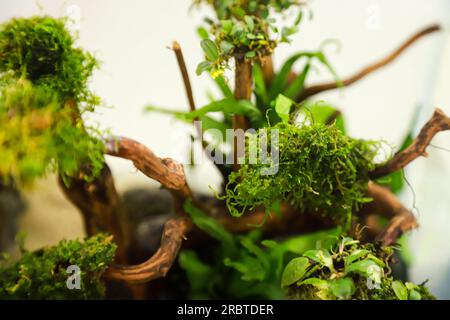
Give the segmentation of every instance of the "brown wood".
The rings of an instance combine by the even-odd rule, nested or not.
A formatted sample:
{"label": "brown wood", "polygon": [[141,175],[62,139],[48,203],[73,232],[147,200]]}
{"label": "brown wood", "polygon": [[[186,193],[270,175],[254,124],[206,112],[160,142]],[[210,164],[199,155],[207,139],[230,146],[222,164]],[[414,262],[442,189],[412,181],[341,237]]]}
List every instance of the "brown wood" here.
{"label": "brown wood", "polygon": [[192,225],[191,221],[185,217],[179,217],[177,218],[168,220],[165,224],[161,240],[161,246],[151,258],[140,264],[132,266],[123,266],[114,264],[104,273],[104,278],[110,280],[118,280],[133,283],[144,283],[161,277],[165,277],[172,266],[177,256],[186,233],[189,231]]}
{"label": "brown wood", "polygon": [[69,185],[65,184],[60,176],[58,180],[60,187],[68,199],[78,208],[82,215],[86,232],[89,237],[100,232],[106,232],[110,233],[114,236],[114,240],[118,247],[116,255],[116,261],[123,263],[127,261],[126,254],[128,244],[126,239],[128,230],[126,223],[127,220],[120,202],[120,198],[114,185],[114,181],[110,170],[106,163],[98,176],[90,182],[86,181],[82,176],[72,178]]}
{"label": "brown wood", "polygon": [[[364,78],[370,74],[384,67],[392,62],[397,58],[408,48],[417,41],[422,38],[428,35],[436,32],[441,30],[441,26],[437,24],[434,24],[418,32],[411,37],[406,41],[397,49],[393,52],[384,58],[379,61],[373,63],[346,79],[341,82],[345,86],[349,86],[360,80]],[[303,101],[310,97],[325,91],[336,89],[339,87],[339,84],[335,82],[329,82],[327,83],[314,85],[306,88],[296,99],[299,103]]]}
{"label": "brown wood", "polygon": [[370,173],[370,177],[374,179],[382,177],[399,170],[405,167],[414,160],[420,156],[427,156],[426,149],[435,135],[439,132],[447,130],[450,130],[450,120],[441,109],[436,109],[429,121],[423,127],[418,135],[410,146],[404,150],[399,152],[390,160],[386,163],[380,166]]}
{"label": "brown wood", "polygon": [[274,75],[275,75],[273,63],[273,57],[272,55],[269,55],[262,57],[259,62],[262,70],[266,87],[269,88],[272,82]]}
{"label": "brown wood", "polygon": [[184,172],[183,166],[174,160],[169,158],[158,158],[152,151],[142,144],[134,140],[123,137],[111,137],[106,144],[106,153],[109,155],[124,158],[132,161],[135,167],[145,175],[161,183],[166,188],[178,197],[182,197],[186,199],[191,197],[191,192],[187,184]]}
{"label": "brown wood", "polygon": [[377,240],[382,242],[384,246],[392,245],[406,232],[418,227],[418,224],[415,217],[411,211],[406,208],[390,190],[374,183],[370,182],[368,186],[368,190],[367,195],[373,199],[373,201],[367,204],[362,210],[367,214],[384,216],[390,220],[386,229],[377,236]]}
{"label": "brown wood", "polygon": [[[250,100],[251,98],[253,86],[252,69],[252,61],[245,59],[245,57],[237,55],[235,58],[235,84],[234,95],[236,100]],[[241,115],[234,115],[232,119],[232,126],[234,130],[241,129],[245,131],[250,127],[250,123],[246,117]],[[233,160],[233,168],[236,172],[239,169],[238,158],[245,156],[239,152],[238,147],[239,143],[235,135],[233,143],[234,147]]]}

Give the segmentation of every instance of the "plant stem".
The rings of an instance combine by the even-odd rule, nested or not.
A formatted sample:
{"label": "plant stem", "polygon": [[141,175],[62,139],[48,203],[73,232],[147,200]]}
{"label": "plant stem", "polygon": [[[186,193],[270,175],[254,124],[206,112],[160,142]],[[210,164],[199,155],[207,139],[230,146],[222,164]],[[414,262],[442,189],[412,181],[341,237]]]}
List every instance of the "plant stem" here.
{"label": "plant stem", "polygon": [[266,87],[269,88],[273,79],[274,75],[273,57],[272,55],[268,55],[261,58],[260,61],[261,68],[263,72],[264,79]]}
{"label": "plant stem", "polygon": [[[246,59],[242,56],[235,56],[235,88],[234,95],[236,100],[250,100],[252,93],[252,62]],[[238,115],[233,115],[232,125],[234,130],[241,129],[245,131],[249,128],[249,123],[248,119],[244,116]],[[238,148],[239,143],[236,136],[234,136],[233,140],[234,152],[234,164],[233,166],[234,170],[238,170],[239,166],[237,162],[237,159],[244,156],[244,154],[238,154]]]}

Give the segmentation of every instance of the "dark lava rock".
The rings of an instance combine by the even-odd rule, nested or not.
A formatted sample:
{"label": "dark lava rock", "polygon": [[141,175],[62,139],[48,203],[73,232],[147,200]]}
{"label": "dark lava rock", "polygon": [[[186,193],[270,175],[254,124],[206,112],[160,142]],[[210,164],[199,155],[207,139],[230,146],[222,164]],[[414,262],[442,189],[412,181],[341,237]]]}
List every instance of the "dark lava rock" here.
{"label": "dark lava rock", "polygon": [[14,242],[18,227],[17,223],[19,215],[23,213],[26,208],[25,203],[20,194],[15,188],[5,185],[0,182],[0,252],[7,251]]}

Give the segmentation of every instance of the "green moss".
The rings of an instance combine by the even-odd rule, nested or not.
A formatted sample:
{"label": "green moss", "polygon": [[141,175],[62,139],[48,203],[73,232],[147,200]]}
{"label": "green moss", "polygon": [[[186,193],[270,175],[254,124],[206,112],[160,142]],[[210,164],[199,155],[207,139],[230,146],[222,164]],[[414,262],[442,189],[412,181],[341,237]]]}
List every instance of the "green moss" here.
{"label": "green moss", "polygon": [[329,126],[318,124],[304,125],[300,127],[286,123],[280,123],[268,129],[267,137],[270,137],[270,130],[279,130],[279,163],[278,172],[274,175],[261,175],[261,169],[266,165],[262,164],[245,164],[241,166],[240,170],[231,174],[227,185],[225,198],[231,214],[237,216],[262,205],[269,210],[281,202],[288,202],[302,211],[307,211],[333,218],[338,222],[344,222],[350,215],[352,209],[367,201],[365,193],[369,179],[368,173],[374,168],[374,159],[379,145],[377,142],[357,140],[344,135],[335,125]]}
{"label": "green moss", "polygon": [[36,178],[41,177],[50,171],[58,171],[66,180],[79,173],[82,169],[89,168],[90,175],[85,178],[90,178],[96,175],[101,169],[103,165],[103,154],[104,146],[94,128],[84,126],[80,119],[74,119],[72,110],[60,107],[60,101],[57,94],[47,87],[33,86],[29,80],[11,78],[7,81],[3,76],[3,82],[0,86],[0,154],[0,178],[7,181],[11,179],[17,184],[22,186],[31,184]]}
{"label": "green moss", "polygon": [[[83,243],[77,240],[61,241],[58,245],[33,252],[25,251],[20,261],[13,264],[4,263],[0,267],[0,299],[78,299],[101,298],[104,294],[104,286],[100,278],[114,257],[116,246],[112,241],[112,237],[101,234],[87,239]],[[68,289],[67,284],[68,277],[73,274],[66,271],[70,265],[77,265],[80,269],[81,289]]]}
{"label": "green moss", "polygon": [[62,106],[67,100],[73,100],[81,110],[91,110],[99,103],[99,99],[88,89],[88,80],[97,64],[95,58],[90,54],[74,46],[74,40],[65,26],[66,19],[57,19],[46,16],[36,16],[29,18],[15,18],[0,26],[0,73],[11,71],[15,72],[16,77],[22,77],[30,80],[33,84],[50,88],[57,93]]}
{"label": "green moss", "polygon": [[292,299],[307,300],[322,300],[345,299],[372,300],[414,300],[421,299],[426,300],[435,299],[424,285],[417,285],[408,282],[404,283],[392,278],[389,265],[394,248],[387,247],[383,248],[373,244],[362,245],[358,241],[343,236],[330,250],[323,248],[304,252],[302,256],[290,261],[283,272],[282,281],[282,286],[286,288],[287,296]]}
{"label": "green moss", "polygon": [[0,179],[11,180],[20,185],[26,185],[50,171],[58,171],[67,183],[70,177],[83,173],[83,177],[87,179],[94,177],[99,173],[104,161],[103,156],[104,146],[100,138],[101,134],[98,130],[83,123],[81,117],[83,111],[92,111],[100,101],[88,88],[88,82],[97,63],[93,56],[74,46],[74,39],[65,27],[66,19],[57,19],[46,16],[28,18],[17,18],[0,25],[0,157],[3,161],[0,165]]}

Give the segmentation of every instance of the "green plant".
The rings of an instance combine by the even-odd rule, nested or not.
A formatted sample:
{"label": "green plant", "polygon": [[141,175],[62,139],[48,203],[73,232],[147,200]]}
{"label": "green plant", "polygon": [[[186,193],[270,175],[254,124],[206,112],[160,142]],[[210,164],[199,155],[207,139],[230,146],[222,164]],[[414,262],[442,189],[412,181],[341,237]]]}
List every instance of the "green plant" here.
{"label": "green plant", "polygon": [[[102,234],[98,235],[87,239],[83,242],[76,240],[62,241],[55,246],[46,248],[33,252],[23,250],[21,259],[17,262],[1,261],[0,268],[0,299],[97,299],[103,297],[105,289],[101,277],[104,272],[115,256],[116,245],[112,241],[112,237]],[[80,271],[79,275],[81,287],[72,289],[68,288],[67,282],[72,273],[66,271],[69,266],[76,266]]]}
{"label": "green plant", "polygon": [[2,127],[0,134],[0,156],[2,160],[0,167],[0,176],[5,182],[10,180],[19,185],[29,185],[37,178],[44,176],[48,172],[58,172],[67,180],[79,173],[83,167],[89,166],[93,175],[97,174],[102,167],[104,147],[97,129],[84,127],[81,121],[72,122],[72,110],[61,107],[61,103],[54,91],[44,86],[37,86],[25,79],[18,79],[12,78],[5,84],[0,85],[0,123]]}
{"label": "green plant", "polygon": [[[206,60],[198,65],[196,74],[200,74],[204,71],[209,71],[214,79],[221,76],[228,65],[229,60],[236,55],[240,55],[250,60],[263,57],[273,52],[273,50],[279,42],[290,42],[289,37],[296,32],[303,15],[303,9],[300,1],[295,0],[275,1],[212,1],[194,0],[195,4],[207,3],[213,7],[217,15],[217,20],[206,19],[210,28],[209,32],[204,28],[199,28],[199,35],[203,38],[201,45],[205,54]],[[291,8],[295,8],[297,12],[293,25],[289,26],[278,27],[276,21],[270,14],[271,10],[275,10],[278,14]],[[269,36],[269,29],[276,35],[273,39]],[[210,33],[212,36],[212,41],[210,38]]]}
{"label": "green plant", "polygon": [[331,248],[324,247],[304,252],[302,256],[294,258],[289,262],[284,270],[281,282],[282,287],[287,288],[287,295],[292,299],[316,299],[320,300],[339,299],[390,300],[409,300],[434,299],[425,286],[394,280],[391,274],[390,261],[394,249],[390,247],[380,247],[374,244],[363,245],[357,240],[346,237],[340,237]]}
{"label": "green plant", "polygon": [[185,270],[189,283],[189,296],[194,299],[217,298],[232,298],[236,299],[245,298],[276,299],[284,299],[285,295],[280,285],[282,273],[288,258],[314,247],[317,241],[323,240],[330,236],[336,236],[340,233],[340,229],[332,229],[306,235],[296,236],[282,241],[262,240],[262,230],[255,230],[244,235],[234,235],[229,232],[214,219],[208,216],[190,202],[185,202],[185,208],[195,225],[217,241],[214,250],[213,260],[208,263],[202,260],[194,250],[183,250],[179,257],[179,264]]}
{"label": "green plant", "polygon": [[13,72],[16,77],[28,79],[35,85],[51,89],[57,95],[62,107],[69,101],[75,103],[79,113],[87,110],[92,111],[99,103],[99,99],[88,87],[88,80],[99,62],[89,53],[75,47],[74,38],[66,28],[67,19],[63,18],[57,19],[47,16],[37,16],[29,18],[15,18],[5,23],[0,26],[0,73]]}
{"label": "green plant", "polygon": [[[394,280],[390,273],[392,246],[403,233],[417,226],[414,215],[396,199],[390,190],[381,187],[379,183],[390,186],[393,191],[399,191],[403,185],[402,169],[424,152],[432,137],[440,131],[450,130],[450,119],[438,109],[415,140],[409,132],[399,152],[380,163],[375,162],[381,142],[360,140],[348,136],[343,115],[335,106],[311,99],[315,94],[350,85],[393,60],[406,48],[421,37],[439,30],[439,25],[421,31],[389,57],[344,80],[339,78],[325,54],[324,44],[315,50],[297,52],[282,63],[280,70],[274,70],[272,56],[277,44],[290,42],[290,36],[297,31],[308,8],[296,0],[194,0],[195,5],[207,4],[213,8],[216,17],[206,19],[209,28],[198,29],[205,60],[198,65],[197,74],[207,71],[220,90],[220,98],[210,97],[211,102],[197,109],[180,45],[175,42],[173,47],[183,78],[190,111],[170,111],[151,105],[145,110],[168,113],[185,122],[201,121],[204,130],[214,129],[222,136],[211,143],[215,151],[209,155],[223,176],[223,186],[214,199],[205,199],[190,190],[182,165],[170,158],[160,158],[139,142],[124,137],[104,138],[103,133],[82,121],[82,116],[99,105],[99,98],[88,89],[88,81],[97,64],[95,57],[74,46],[74,37],[65,29],[65,20],[46,16],[14,19],[0,26],[0,189],[4,181],[23,187],[49,172],[58,173],[63,191],[82,213],[88,236],[107,231],[114,236],[117,246],[116,262],[128,264],[133,238],[126,210],[115,188],[111,173],[103,159],[103,153],[131,160],[138,170],[158,182],[172,193],[177,216],[164,224],[160,248],[147,261],[137,265],[107,265],[113,260],[115,247],[109,237],[91,238],[83,244],[76,241],[62,242],[57,248],[25,254],[20,262],[4,267],[4,294],[8,297],[71,297],[82,298],[99,297],[103,292],[100,277],[106,271],[104,279],[137,282],[148,281],[165,276],[175,261],[186,233],[205,233],[215,240],[181,252],[178,262],[185,274],[175,273],[179,280],[188,280],[190,298],[283,298],[287,296],[300,299],[405,299],[432,298],[425,287]],[[279,161],[268,164],[276,168],[276,175],[260,175],[267,163],[239,162],[235,140],[220,148],[229,129],[246,131],[244,159],[250,159],[250,151],[258,153],[265,136],[270,149],[279,153]],[[83,265],[86,280],[84,292],[66,292],[62,282],[62,271],[69,261]],[[335,80],[326,84],[308,85],[311,72],[316,65],[330,73]],[[359,225],[373,224],[363,236],[367,244],[340,235],[361,235]],[[230,68],[234,59],[234,89],[229,85],[225,71]],[[198,131],[202,147],[209,152],[207,137]],[[373,215],[391,219],[377,225]],[[367,285],[369,280],[381,287],[373,291]],[[224,155],[234,163],[222,163]],[[271,134],[277,132],[277,144]],[[185,282],[176,285],[183,289]]]}
{"label": "green plant", "polygon": [[0,177],[5,181],[11,180],[18,185],[27,185],[50,171],[59,172],[67,184],[70,178],[78,175],[83,171],[86,179],[96,176],[103,166],[103,157],[104,147],[101,141],[101,133],[95,127],[85,125],[81,119],[81,114],[87,111],[93,111],[99,100],[88,88],[88,80],[97,64],[96,60],[89,54],[75,47],[73,38],[66,29],[64,19],[56,19],[46,16],[14,19],[0,26],[0,123],[2,127],[0,134],[0,155],[3,160],[0,166]]}

